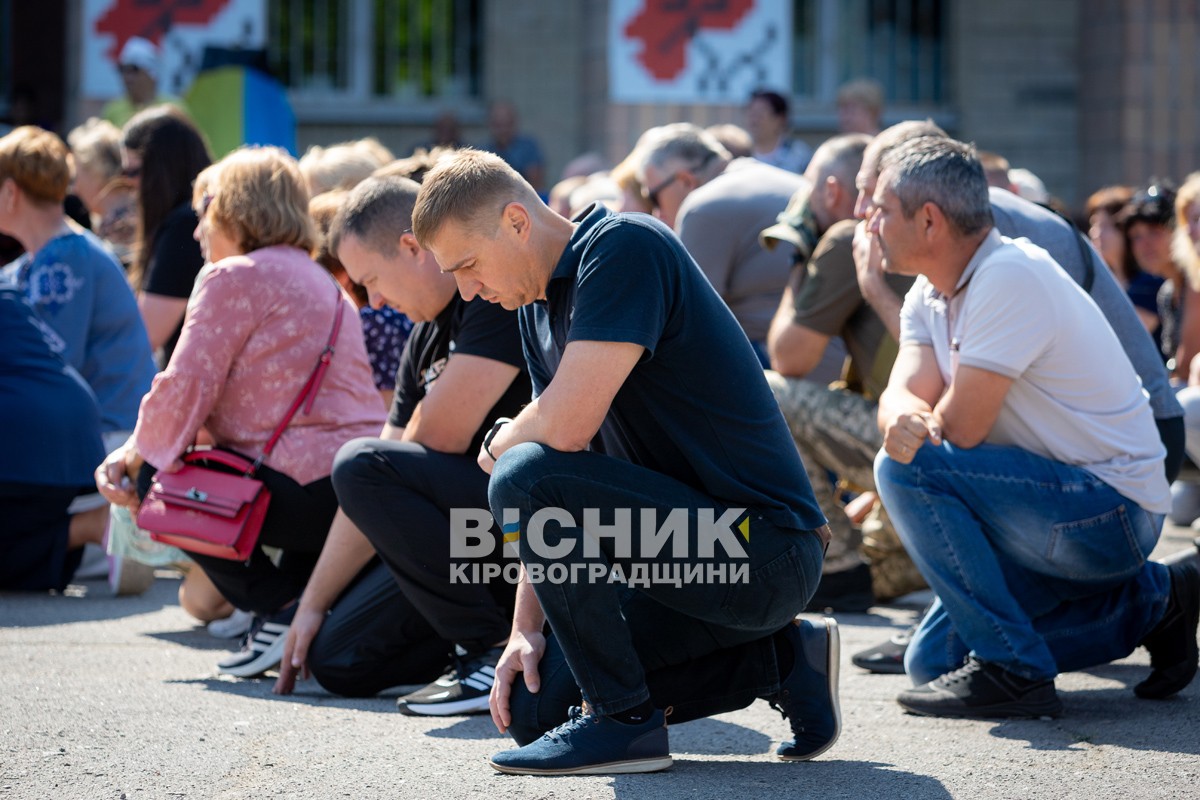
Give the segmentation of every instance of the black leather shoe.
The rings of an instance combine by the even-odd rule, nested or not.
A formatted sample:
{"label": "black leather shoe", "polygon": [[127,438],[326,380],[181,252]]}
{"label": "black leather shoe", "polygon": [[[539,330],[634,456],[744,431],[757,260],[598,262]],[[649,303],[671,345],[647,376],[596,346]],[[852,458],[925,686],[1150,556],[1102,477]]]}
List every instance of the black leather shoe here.
{"label": "black leather shoe", "polygon": [[1188,685],[1196,675],[1200,652],[1196,639],[1197,629],[1200,624],[1200,570],[1192,561],[1181,561],[1168,566],[1171,582],[1169,603],[1163,618],[1141,643],[1150,652],[1152,671],[1149,677],[1134,687],[1135,695],[1145,699],[1162,699],[1177,693]]}
{"label": "black leather shoe", "polygon": [[879,674],[905,674],[904,658],[916,626],[915,625],[893,635],[890,639],[874,647],[855,653],[851,658],[851,662],[856,666],[869,672]]}
{"label": "black leather shoe", "polygon": [[876,601],[872,589],[870,568],[865,563],[847,570],[823,574],[816,591],[806,607],[807,612],[866,612]]}
{"label": "black leather shoe", "polygon": [[968,656],[963,667],[945,674],[925,685],[901,692],[897,699],[900,705],[911,713],[928,716],[967,718],[1024,718],[1059,717],[1064,709],[1057,695],[1053,679],[1033,680],[1016,675],[996,665]]}

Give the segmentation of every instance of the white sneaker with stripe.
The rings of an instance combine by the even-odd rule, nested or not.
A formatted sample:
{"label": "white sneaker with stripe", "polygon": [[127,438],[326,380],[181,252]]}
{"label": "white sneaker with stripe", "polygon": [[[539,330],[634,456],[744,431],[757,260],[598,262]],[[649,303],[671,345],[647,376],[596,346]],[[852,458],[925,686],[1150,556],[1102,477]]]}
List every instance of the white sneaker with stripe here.
{"label": "white sneaker with stripe", "polygon": [[246,633],[241,650],[218,662],[218,674],[244,678],[256,677],[278,666],[281,660],[288,631],[296,609],[294,601],[289,607],[268,617],[256,617],[252,625]]}
{"label": "white sneaker with stripe", "polygon": [[467,656],[461,647],[456,645],[454,657],[454,668],[434,682],[419,690],[398,699],[397,707],[400,712],[407,715],[441,716],[486,713],[489,709],[489,695],[495,679],[495,666],[504,649],[497,647],[473,656]]}

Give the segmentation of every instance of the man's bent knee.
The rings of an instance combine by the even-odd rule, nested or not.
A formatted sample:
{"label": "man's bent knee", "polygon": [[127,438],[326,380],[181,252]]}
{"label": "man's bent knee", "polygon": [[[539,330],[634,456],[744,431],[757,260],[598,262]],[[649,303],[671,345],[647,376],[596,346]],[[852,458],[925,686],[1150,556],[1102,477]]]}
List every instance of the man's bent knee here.
{"label": "man's bent knee", "polygon": [[379,438],[363,437],[344,443],[335,456],[331,476],[335,491],[340,497],[346,490],[352,490],[372,471],[378,468],[374,457],[378,451]]}
{"label": "man's bent knee", "polygon": [[493,510],[520,507],[538,478],[546,474],[550,461],[561,452],[539,442],[525,442],[516,445],[504,452],[494,466],[488,488],[489,504]]}

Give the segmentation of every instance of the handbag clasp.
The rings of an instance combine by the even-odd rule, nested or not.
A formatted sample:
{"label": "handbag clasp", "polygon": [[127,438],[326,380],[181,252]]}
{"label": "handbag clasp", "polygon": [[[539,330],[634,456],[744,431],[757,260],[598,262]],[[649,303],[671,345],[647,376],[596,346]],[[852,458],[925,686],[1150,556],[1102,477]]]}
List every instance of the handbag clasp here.
{"label": "handbag clasp", "polygon": [[186,496],[189,499],[199,502],[206,502],[208,498],[208,493],[201,491],[194,487],[192,487],[187,491]]}

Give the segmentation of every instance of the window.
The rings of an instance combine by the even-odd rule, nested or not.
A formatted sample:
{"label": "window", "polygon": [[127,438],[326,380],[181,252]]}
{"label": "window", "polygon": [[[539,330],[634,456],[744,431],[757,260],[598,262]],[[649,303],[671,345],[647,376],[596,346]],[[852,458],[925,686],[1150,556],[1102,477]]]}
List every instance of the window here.
{"label": "window", "polygon": [[794,90],[797,97],[806,98],[816,104],[833,104],[839,84],[856,77],[873,77],[885,87],[888,103],[905,106],[942,107],[948,100],[946,51],[947,3],[942,0],[795,0],[793,21],[794,33]]}
{"label": "window", "polygon": [[395,110],[400,105],[389,101],[402,100],[405,107],[429,107],[443,101],[477,98],[480,93],[480,0],[269,0],[270,61],[275,72],[290,89],[300,114],[306,104],[314,107],[333,102],[342,113],[354,111],[347,101],[356,102],[359,107],[387,105]]}

